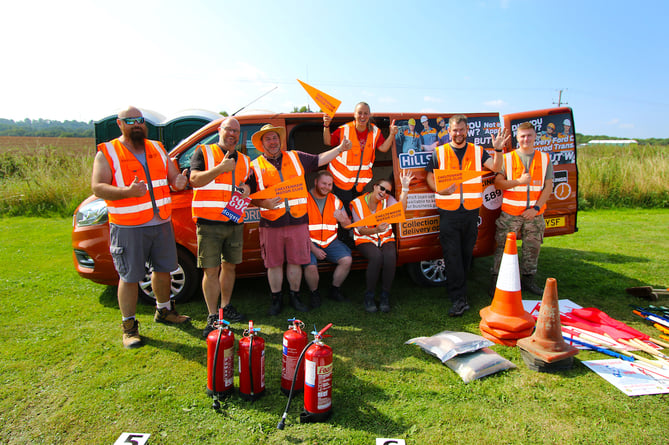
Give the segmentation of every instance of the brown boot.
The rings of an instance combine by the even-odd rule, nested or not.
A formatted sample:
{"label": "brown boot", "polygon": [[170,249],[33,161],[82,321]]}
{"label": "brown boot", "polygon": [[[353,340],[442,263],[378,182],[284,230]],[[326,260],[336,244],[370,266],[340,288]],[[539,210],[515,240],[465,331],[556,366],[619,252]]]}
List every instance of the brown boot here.
{"label": "brown boot", "polygon": [[539,296],[543,296],[543,288],[540,287],[535,283],[533,275],[521,275],[521,289],[529,292]]}
{"label": "brown boot", "polygon": [[174,304],[175,303],[171,302],[171,309],[165,308],[160,309],[156,308],[156,311],[154,315],[154,321],[157,322],[169,324],[181,324],[190,321],[190,316],[180,315],[175,309]]}
{"label": "brown boot", "polygon": [[122,341],[124,347],[129,349],[136,348],[142,346],[142,341],[139,335],[138,330],[138,323],[136,319],[130,319],[122,322],[122,328],[123,332]]}

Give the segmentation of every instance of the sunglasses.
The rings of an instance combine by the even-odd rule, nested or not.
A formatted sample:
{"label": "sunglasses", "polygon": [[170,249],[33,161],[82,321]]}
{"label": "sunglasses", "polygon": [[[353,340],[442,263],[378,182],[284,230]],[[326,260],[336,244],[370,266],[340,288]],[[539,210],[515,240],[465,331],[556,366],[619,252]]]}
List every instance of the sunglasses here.
{"label": "sunglasses", "polygon": [[145,121],[144,117],[136,117],[134,118],[123,118],[121,119],[125,124],[130,125],[139,124],[143,124]]}
{"label": "sunglasses", "polygon": [[380,190],[386,193],[391,193],[391,190],[386,188],[383,186],[379,184],[376,185],[380,188]]}

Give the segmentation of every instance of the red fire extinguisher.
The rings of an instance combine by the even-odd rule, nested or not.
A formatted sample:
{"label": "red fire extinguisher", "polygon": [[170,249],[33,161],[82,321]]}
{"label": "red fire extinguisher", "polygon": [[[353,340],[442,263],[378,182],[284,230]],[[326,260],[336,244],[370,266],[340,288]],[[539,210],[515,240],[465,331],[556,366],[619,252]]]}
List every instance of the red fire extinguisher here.
{"label": "red fire extinguisher", "polygon": [[207,339],[207,394],[213,398],[213,403],[212,408],[216,409],[220,408],[219,400],[228,396],[233,392],[234,380],[234,334],[228,328],[229,323],[223,319],[223,309],[220,307],[218,321],[213,325],[217,328],[209,333]]}
{"label": "red fire extinguisher", "polygon": [[[332,349],[323,343],[322,339],[330,335],[323,335],[333,324],[329,323],[319,332],[313,331],[314,340],[307,344],[300,355],[298,362],[298,368],[301,364],[302,360],[306,358],[304,382],[304,409],[300,416],[300,421],[304,423],[309,422],[318,422],[326,420],[332,415]],[[280,431],[284,429],[288,411],[295,391],[291,389],[285,410],[282,417],[277,426]]]}
{"label": "red fire extinguisher", "polygon": [[[287,320],[293,324],[284,332],[283,337],[282,369],[281,376],[281,391],[288,396],[292,388],[297,391],[302,391],[304,384],[304,363],[300,364],[299,369],[297,365],[301,354],[307,343],[307,334],[303,329],[305,324],[301,321],[294,318]],[[296,378],[294,379],[296,369],[298,369]]]}
{"label": "red fire extinguisher", "polygon": [[250,319],[248,329],[244,331],[243,336],[239,341],[239,348],[238,352],[239,360],[239,388],[240,396],[245,400],[256,400],[263,396],[265,391],[265,377],[264,373],[265,369],[264,361],[265,357],[264,339],[256,335],[260,328],[254,328],[253,321]]}

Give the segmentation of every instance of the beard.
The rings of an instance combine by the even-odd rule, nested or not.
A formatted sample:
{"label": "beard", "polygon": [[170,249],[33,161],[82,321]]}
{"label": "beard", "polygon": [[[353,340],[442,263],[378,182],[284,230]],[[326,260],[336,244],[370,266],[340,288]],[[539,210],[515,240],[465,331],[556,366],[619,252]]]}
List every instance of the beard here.
{"label": "beard", "polygon": [[135,144],[143,144],[146,138],[146,130],[143,128],[133,128],[130,133],[130,137],[131,141]]}

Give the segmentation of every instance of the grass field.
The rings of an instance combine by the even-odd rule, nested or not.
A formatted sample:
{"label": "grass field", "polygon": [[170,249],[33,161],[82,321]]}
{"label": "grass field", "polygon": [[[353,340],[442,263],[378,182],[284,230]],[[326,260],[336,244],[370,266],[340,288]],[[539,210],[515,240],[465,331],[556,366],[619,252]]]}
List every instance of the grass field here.
{"label": "grass field", "polygon": [[[200,337],[207,311],[202,300],[180,306],[180,311],[193,317],[192,327],[176,328],[152,322],[153,308],[139,305],[138,318],[146,345],[138,350],[124,350],[120,344],[120,317],[113,288],[97,285],[77,276],[72,263],[70,242],[71,218],[0,217],[0,305],[2,353],[0,357],[0,442],[11,444],[112,444],[122,432],[151,433],[150,444],[253,443],[373,443],[376,437],[404,438],[408,444],[440,444],[615,443],[666,444],[669,394],[629,398],[578,362],[607,357],[593,352],[580,352],[573,370],[553,375],[537,373],[526,368],[517,349],[497,345],[492,348],[518,367],[466,385],[435,358],[404,342],[411,338],[451,330],[478,333],[479,309],[491,303],[486,295],[490,258],[476,259],[470,280],[472,310],[456,320],[446,316],[449,305],[442,289],[417,288],[400,268],[393,291],[392,313],[368,315],[361,309],[363,272],[354,272],[344,285],[351,303],[325,302],[323,308],[303,315],[307,326],[335,323],[326,342],[334,349],[334,396],[332,420],[322,424],[299,424],[300,396],[295,400],[284,431],[275,429],[287,401],[280,391],[281,336],[292,313],[284,310],[284,317],[267,317],[267,283],[263,280],[238,280],[234,296],[235,305],[254,319],[266,341],[266,381],[269,394],[253,404],[234,396],[216,413],[204,391],[206,380],[206,345]],[[559,294],[586,307],[594,306],[648,334],[655,330],[631,314],[631,305],[648,303],[625,294],[624,287],[640,285],[667,286],[669,264],[668,209],[649,210],[601,210],[580,212],[578,233],[546,240],[539,264],[541,278],[556,277]],[[232,325],[238,340],[244,325]],[[669,306],[669,297],[656,302]]]}

